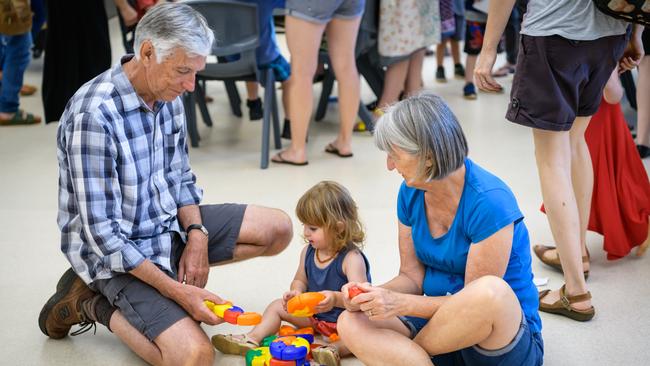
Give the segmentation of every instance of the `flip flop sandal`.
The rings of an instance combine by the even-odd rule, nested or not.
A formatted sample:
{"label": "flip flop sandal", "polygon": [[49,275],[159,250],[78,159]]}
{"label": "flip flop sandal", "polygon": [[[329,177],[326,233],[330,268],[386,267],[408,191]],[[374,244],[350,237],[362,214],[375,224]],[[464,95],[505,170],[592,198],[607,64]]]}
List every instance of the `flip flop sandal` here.
{"label": "flip flop sandal", "polygon": [[12,118],[8,119],[0,119],[0,126],[7,126],[26,125],[39,123],[41,122],[41,118],[30,113],[26,113],[25,111],[19,109]]}
{"label": "flip flop sandal", "polygon": [[308,165],[308,161],[300,162],[296,162],[284,159],[283,155],[282,157],[282,152],[280,152],[270,160],[274,163],[281,164],[286,164],[296,166],[303,166]]}
{"label": "flip flop sandal", "polygon": [[326,146],[325,151],[325,152],[336,155],[342,158],[348,158],[353,156],[353,153],[349,153],[345,154],[341,153],[333,144],[330,143]]}
{"label": "flip flop sandal", "polygon": [[[533,248],[535,255],[545,264],[563,273],[563,271],[559,257],[559,253],[553,258],[549,259],[543,255],[549,250],[556,249],[556,247],[552,247],[543,245],[535,245]],[[582,264],[589,263],[590,260],[590,256],[587,250],[587,255],[582,257]],[[586,281],[589,276],[589,270],[587,270],[583,272]]]}
{"label": "flip flop sandal", "polygon": [[312,356],[315,361],[322,365],[329,366],[340,366],[340,356],[337,349],[331,346],[325,346],[312,349]]}
{"label": "flip flop sandal", "polygon": [[248,351],[259,347],[258,343],[254,341],[246,334],[239,336],[231,334],[223,335],[225,334],[218,334],[213,336],[211,340],[214,347],[222,353],[225,354],[229,354],[245,356]]}
{"label": "flip flop sandal", "polygon": [[567,296],[565,292],[565,284],[560,289],[560,299],[552,304],[545,304],[541,302],[541,299],[545,297],[552,290],[544,290],[539,293],[539,311],[562,315],[574,320],[583,322],[591,320],[595,314],[595,310],[593,306],[585,310],[572,309],[571,304],[584,301],[591,299],[591,295],[590,292],[572,296]]}

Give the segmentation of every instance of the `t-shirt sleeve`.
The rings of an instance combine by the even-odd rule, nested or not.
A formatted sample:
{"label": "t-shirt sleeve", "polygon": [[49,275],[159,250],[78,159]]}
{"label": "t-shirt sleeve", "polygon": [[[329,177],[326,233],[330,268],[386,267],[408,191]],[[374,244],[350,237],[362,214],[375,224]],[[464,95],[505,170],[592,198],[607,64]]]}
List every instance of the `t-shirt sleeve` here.
{"label": "t-shirt sleeve", "polygon": [[412,226],[410,217],[411,213],[409,212],[408,197],[409,196],[408,192],[408,188],[405,183],[402,183],[398,194],[397,207],[397,213],[399,221],[404,225],[408,226]]}
{"label": "t-shirt sleeve", "polygon": [[479,243],[497,232],[509,224],[518,222],[522,220],[523,216],[517,205],[514,195],[510,191],[502,189],[493,189],[480,194],[468,211],[467,228],[467,233],[472,243]]}

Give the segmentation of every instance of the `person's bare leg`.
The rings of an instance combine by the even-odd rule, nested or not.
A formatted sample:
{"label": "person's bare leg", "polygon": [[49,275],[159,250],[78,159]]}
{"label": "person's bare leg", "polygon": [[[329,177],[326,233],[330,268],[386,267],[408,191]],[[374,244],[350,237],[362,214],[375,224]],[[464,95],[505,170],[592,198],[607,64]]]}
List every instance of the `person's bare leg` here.
{"label": "person's bare leg", "polygon": [[436,52],[436,57],[437,67],[442,67],[444,62],[444,57],[446,46],[446,45],[448,41],[447,39],[441,41],[441,43],[437,44],[435,54]]}
{"label": "person's bare leg", "polygon": [[390,366],[432,365],[430,357],[422,347],[409,338],[410,330],[397,318],[372,322],[363,312],[352,312],[344,311],[339,317],[337,323],[337,332],[346,346],[357,358],[367,365]]}
{"label": "person's bare leg", "polygon": [[288,92],[290,101],[288,114],[291,122],[291,144],[289,148],[274,156],[273,160],[279,161],[283,159],[294,162],[303,162],[307,160],[306,147],[306,137],[313,106],[313,78],[317,67],[318,51],[325,25],[313,23],[291,16],[285,16],[285,22],[287,43],[291,56],[291,74]]}
{"label": "person's bare leg", "polygon": [[637,134],[636,140],[636,144],[650,147],[650,56],[644,56],[641,61],[638,68],[638,80],[636,88],[637,112],[637,126],[636,130]]}
{"label": "person's bare leg", "polygon": [[459,64],[461,63],[460,50],[459,41],[452,39],[450,41],[451,50],[451,54],[454,64],[454,65]]}
{"label": "person's bare leg", "polygon": [[409,58],[390,65],[388,66],[385,74],[384,85],[381,97],[377,104],[380,109],[398,101],[399,96],[403,89],[408,71],[409,63]]}
{"label": "person's bare leg", "polygon": [[150,364],[155,365],[212,365],[214,361],[214,349],[207,336],[195,321],[188,317],[180,320],[162,333],[152,342],[137,330],[122,316],[118,310],[113,313],[110,322],[111,330],[133,351]]}
{"label": "person's bare leg", "polygon": [[254,81],[249,81],[245,82],[247,93],[247,99],[250,100],[255,100],[259,98],[258,89],[258,83]]}
{"label": "person's bare leg", "polygon": [[495,276],[484,276],[470,283],[459,292],[451,296],[441,305],[429,322],[416,337],[414,341],[424,348],[430,356],[447,353],[475,345],[487,350],[498,350],[510,344],[519,330],[523,314],[518,299],[508,284],[500,278]]}
{"label": "person's bare leg", "polygon": [[342,154],[348,154],[352,152],[351,144],[353,129],[359,107],[360,99],[360,82],[355,59],[355,45],[361,17],[351,20],[333,18],[327,26],[326,31],[329,49],[328,50],[330,58],[338,84],[338,98],[340,122],[339,132],[336,140],[331,143]]}
{"label": "person's bare leg", "polygon": [[649,221],[648,234],[644,242],[638,246],[636,253],[636,256],[641,257],[639,256],[643,256],[650,246],[650,219]]}
{"label": "person's bare leg", "polygon": [[465,72],[465,82],[468,83],[473,83],[473,73],[476,63],[478,56],[476,55],[467,55],[466,61]]}
{"label": "person's bare leg", "polygon": [[216,263],[219,265],[240,261],[260,256],[273,256],[283,251],[292,239],[293,231],[291,220],[287,214],[281,210],[253,205],[248,205],[246,209],[235,248],[233,259]]}
{"label": "person's bare leg", "polygon": [[266,308],[263,314],[261,323],[256,326],[246,335],[259,344],[265,337],[276,333],[279,329],[282,321],[288,322],[300,328],[309,327],[311,324],[308,318],[301,318],[292,316],[286,312],[282,306],[282,299],[276,299]]}
{"label": "person's bare leg", "polygon": [[422,75],[423,62],[425,57],[425,50],[424,48],[417,51],[412,54],[409,60],[409,65],[405,85],[405,96],[409,96],[414,94],[421,90],[423,86]]}
{"label": "person's bare leg", "polygon": [[[564,274],[566,286],[566,292],[568,296],[586,293],[587,289],[582,269],[582,253],[580,241],[580,217],[573,187],[571,163],[572,155],[569,131],[561,132],[533,129],[536,159],[544,202],[550,227],[556,244]],[[559,290],[552,291],[540,301],[546,304],[551,304],[559,299]],[[576,309],[585,310],[591,306],[591,300],[571,304]]]}

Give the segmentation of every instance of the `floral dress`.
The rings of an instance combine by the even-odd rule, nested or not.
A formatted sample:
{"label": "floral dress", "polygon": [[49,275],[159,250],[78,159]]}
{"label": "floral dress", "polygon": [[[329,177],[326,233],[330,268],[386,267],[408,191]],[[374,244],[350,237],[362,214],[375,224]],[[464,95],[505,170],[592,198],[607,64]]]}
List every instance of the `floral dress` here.
{"label": "floral dress", "polygon": [[417,50],[440,42],[441,34],[441,23],[438,0],[381,0],[380,5],[378,49],[381,56],[392,57],[407,56]]}

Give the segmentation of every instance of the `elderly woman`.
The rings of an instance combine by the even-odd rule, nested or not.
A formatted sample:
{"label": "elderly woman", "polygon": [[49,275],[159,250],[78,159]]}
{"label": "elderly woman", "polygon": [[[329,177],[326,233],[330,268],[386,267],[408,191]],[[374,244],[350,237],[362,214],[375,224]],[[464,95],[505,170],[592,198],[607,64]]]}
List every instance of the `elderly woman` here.
{"label": "elderly woman", "polygon": [[399,274],[381,286],[349,283],[342,288],[345,294],[351,285],[357,285],[366,292],[346,301],[346,310],[339,319],[339,334],[352,352],[367,365],[425,365],[433,362],[437,365],[542,365],[543,345],[538,307],[538,295],[532,279],[529,236],[515,198],[505,183],[467,158],[467,144],[461,127],[447,105],[438,96],[422,94],[393,105],[378,122],[375,133],[377,147],[387,152],[387,168],[398,172],[404,179],[399,191],[397,208],[400,261]]}

